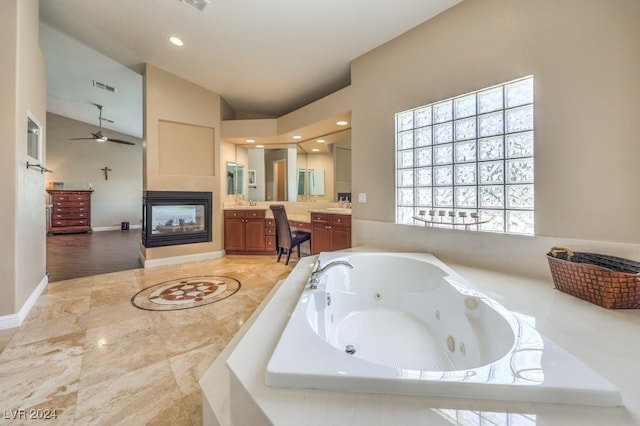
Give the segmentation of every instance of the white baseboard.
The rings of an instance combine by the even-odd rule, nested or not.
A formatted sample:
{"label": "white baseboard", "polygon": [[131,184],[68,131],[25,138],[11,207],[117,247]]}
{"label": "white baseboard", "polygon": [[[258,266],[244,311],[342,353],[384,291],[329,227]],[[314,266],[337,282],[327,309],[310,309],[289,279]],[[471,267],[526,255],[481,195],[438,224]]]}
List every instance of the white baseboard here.
{"label": "white baseboard", "polygon": [[[92,227],[93,232],[112,231],[121,230],[121,226],[115,225],[113,226]],[[142,225],[140,224],[136,224],[138,225],[130,225],[130,229],[141,229]]]}
{"label": "white baseboard", "polygon": [[46,274],[23,305],[21,309],[16,313],[8,315],[0,316],[0,330],[15,328],[20,326],[48,284],[48,276]]}
{"label": "white baseboard", "polygon": [[157,259],[153,259],[147,260],[141,252],[140,254],[140,258],[145,268],[150,267],[174,264],[219,258],[223,257],[225,253],[224,251],[218,251],[216,252],[211,252],[188,255],[170,257]]}

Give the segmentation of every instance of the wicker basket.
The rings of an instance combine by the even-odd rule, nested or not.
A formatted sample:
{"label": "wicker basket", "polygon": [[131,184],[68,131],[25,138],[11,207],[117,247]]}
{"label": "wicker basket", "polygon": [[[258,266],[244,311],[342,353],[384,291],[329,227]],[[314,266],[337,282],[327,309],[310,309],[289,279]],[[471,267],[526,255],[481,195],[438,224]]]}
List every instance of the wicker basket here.
{"label": "wicker basket", "polygon": [[617,257],[592,253],[576,252],[566,248],[553,247],[547,255],[548,260],[555,287],[559,290],[608,309],[640,309],[640,262],[633,261]]}

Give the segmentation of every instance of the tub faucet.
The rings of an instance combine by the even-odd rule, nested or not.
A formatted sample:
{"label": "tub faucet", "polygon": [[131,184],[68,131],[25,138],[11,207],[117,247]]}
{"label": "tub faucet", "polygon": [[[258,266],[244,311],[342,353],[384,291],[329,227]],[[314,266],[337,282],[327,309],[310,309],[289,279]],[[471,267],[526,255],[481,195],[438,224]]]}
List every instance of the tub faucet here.
{"label": "tub faucet", "polygon": [[354,267],[351,263],[344,261],[334,261],[329,263],[323,267],[320,265],[320,261],[318,260],[310,276],[309,281],[310,285],[309,289],[317,289],[320,280],[320,276],[328,269],[334,266],[343,265],[348,267],[352,269]]}

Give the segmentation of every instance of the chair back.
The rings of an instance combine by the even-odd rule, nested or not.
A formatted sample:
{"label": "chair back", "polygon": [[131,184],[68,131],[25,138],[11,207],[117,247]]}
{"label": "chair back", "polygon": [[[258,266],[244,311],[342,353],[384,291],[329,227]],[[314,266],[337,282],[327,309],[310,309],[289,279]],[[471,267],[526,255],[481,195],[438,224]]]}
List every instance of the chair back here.
{"label": "chair back", "polygon": [[276,224],[276,228],[277,246],[280,247],[292,248],[292,236],[291,231],[286,212],[284,205],[270,205],[270,208],[273,214]]}

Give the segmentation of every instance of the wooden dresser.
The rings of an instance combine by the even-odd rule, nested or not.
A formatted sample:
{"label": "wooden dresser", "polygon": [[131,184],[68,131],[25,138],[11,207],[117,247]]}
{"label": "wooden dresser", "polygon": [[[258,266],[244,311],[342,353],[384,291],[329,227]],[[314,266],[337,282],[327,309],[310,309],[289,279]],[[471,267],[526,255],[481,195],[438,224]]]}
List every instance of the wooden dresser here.
{"label": "wooden dresser", "polygon": [[49,224],[48,235],[56,234],[77,233],[91,233],[91,197],[93,190],[47,190],[51,207],[51,215]]}

